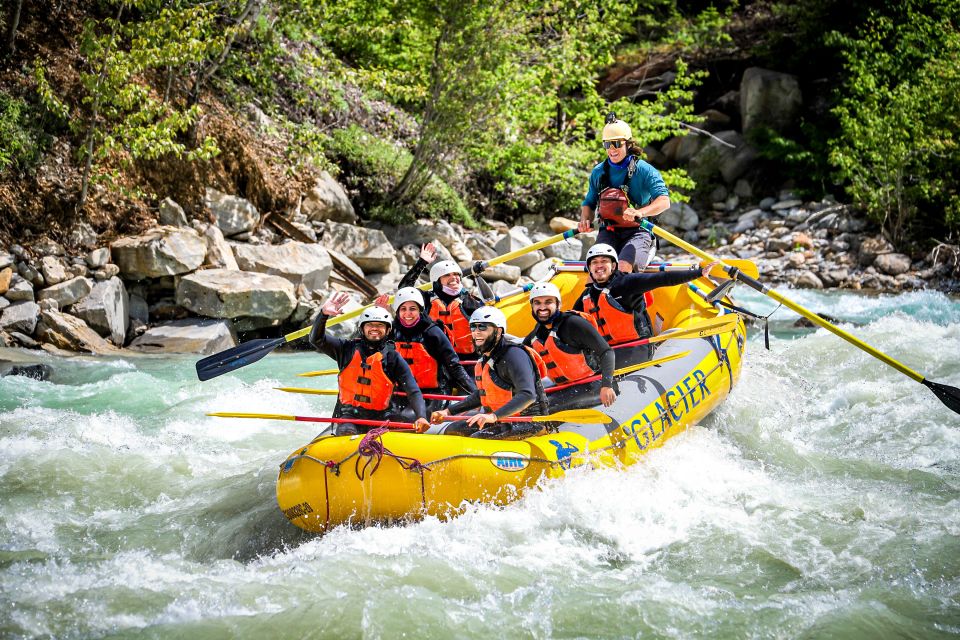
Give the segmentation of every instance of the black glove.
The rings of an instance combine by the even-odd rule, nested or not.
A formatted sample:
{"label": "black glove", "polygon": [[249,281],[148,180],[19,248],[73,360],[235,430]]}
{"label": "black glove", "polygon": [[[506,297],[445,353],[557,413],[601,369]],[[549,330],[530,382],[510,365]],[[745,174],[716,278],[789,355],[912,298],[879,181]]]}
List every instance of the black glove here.
{"label": "black glove", "polygon": [[486,262],[478,260],[473,265],[471,268],[471,273],[474,275],[480,275],[488,266]]}

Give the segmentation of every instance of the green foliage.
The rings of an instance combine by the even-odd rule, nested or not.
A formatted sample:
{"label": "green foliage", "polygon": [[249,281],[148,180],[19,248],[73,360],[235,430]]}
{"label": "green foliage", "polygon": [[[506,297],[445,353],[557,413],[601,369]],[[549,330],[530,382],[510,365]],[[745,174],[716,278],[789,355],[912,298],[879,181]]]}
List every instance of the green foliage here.
{"label": "green foliage", "polygon": [[849,195],[898,241],[905,240],[913,225],[929,227],[957,226],[960,221],[960,151],[955,134],[960,126],[960,32],[957,27],[960,9],[945,3],[909,3],[898,16],[875,14],[857,37],[834,36],[844,49],[848,76],[844,98],[834,111],[842,129],[829,156],[839,179],[847,183]]}
{"label": "green foliage", "polygon": [[37,164],[50,138],[45,135],[39,125],[37,115],[29,104],[0,90],[0,174],[10,171],[25,172]]}
{"label": "green foliage", "polygon": [[345,185],[354,192],[351,199],[364,217],[392,224],[409,224],[419,218],[446,219],[471,227],[478,226],[459,196],[448,184],[435,176],[428,182],[419,198],[408,204],[399,205],[389,198],[389,193],[406,172],[412,159],[410,152],[400,146],[374,136],[355,125],[332,132],[326,152],[342,167]]}

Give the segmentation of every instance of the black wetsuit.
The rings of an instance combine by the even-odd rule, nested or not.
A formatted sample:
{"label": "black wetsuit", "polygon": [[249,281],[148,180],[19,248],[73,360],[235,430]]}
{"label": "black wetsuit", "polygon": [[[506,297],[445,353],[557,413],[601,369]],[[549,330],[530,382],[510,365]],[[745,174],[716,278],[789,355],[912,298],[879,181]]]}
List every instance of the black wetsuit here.
{"label": "black wetsuit", "polygon": [[[538,370],[531,357],[520,344],[502,337],[498,343],[489,354],[483,355],[477,365],[477,372],[489,360],[493,359],[492,372],[494,378],[512,390],[512,399],[494,412],[499,417],[508,417],[516,415],[545,415],[547,411],[547,402]],[[517,423],[499,422],[489,425],[482,430],[467,425],[466,421],[457,421],[447,426],[444,433],[455,435],[467,435],[484,438],[519,439],[535,435],[544,430],[544,423],[523,422]],[[452,415],[482,407],[479,388],[463,400],[448,407]]]}
{"label": "black wetsuit", "polygon": [[538,323],[535,329],[524,340],[524,344],[531,345],[536,338],[545,343],[551,331],[555,330],[557,341],[572,349],[583,353],[589,366],[595,371],[599,371],[602,376],[600,380],[574,386],[548,394],[550,413],[565,409],[589,407],[599,404],[599,391],[601,387],[616,387],[613,379],[616,359],[615,352],[592,324],[576,313],[568,312],[559,312],[549,324]]}
{"label": "black wetsuit", "polygon": [[[616,302],[625,310],[634,312],[634,326],[640,338],[653,336],[653,329],[644,298],[645,293],[660,287],[679,285],[696,279],[701,276],[701,269],[693,266],[690,270],[670,271],[651,273],[624,273],[617,270],[603,286],[593,282],[585,290],[595,305],[605,289],[609,298]],[[642,345],[638,347],[616,349],[616,368],[651,359],[653,352],[652,345]],[[582,296],[573,305],[573,310],[584,311]]]}
{"label": "black wetsuit", "polygon": [[[427,417],[423,396],[406,361],[384,340],[379,349],[373,348],[364,338],[345,340],[326,334],[325,328],[328,317],[321,312],[316,320],[309,336],[309,342],[316,350],[329,356],[337,362],[338,368],[342,370],[350,364],[355,354],[359,349],[361,357],[368,357],[379,351],[383,352],[383,370],[387,377],[407,394],[408,407],[412,408],[414,419]],[[343,404],[338,400],[334,412],[334,417],[338,417],[377,420],[404,419],[403,416],[392,415],[389,409],[379,411]],[[343,423],[336,426],[335,435],[345,435],[368,431],[372,426]]]}

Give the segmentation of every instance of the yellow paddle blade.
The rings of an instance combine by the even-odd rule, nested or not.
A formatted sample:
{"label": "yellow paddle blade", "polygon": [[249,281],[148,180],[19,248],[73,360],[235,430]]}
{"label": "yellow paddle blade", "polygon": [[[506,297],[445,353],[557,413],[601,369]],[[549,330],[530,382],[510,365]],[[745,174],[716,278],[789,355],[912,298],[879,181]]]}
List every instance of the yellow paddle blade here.
{"label": "yellow paddle blade", "polygon": [[296,416],[291,415],[275,414],[247,413],[238,412],[212,412],[205,415],[216,417],[237,418],[252,418],[263,419],[286,420],[296,421]]}
{"label": "yellow paddle blade", "polygon": [[585,424],[606,424],[611,420],[610,417],[598,410],[592,409],[579,409],[558,412],[550,415],[532,417],[531,421],[536,422],[552,421],[563,422],[569,422]]}
{"label": "yellow paddle blade", "polygon": [[[754,261],[746,259],[728,259],[724,261],[725,264],[719,264],[712,268],[709,275],[716,278],[721,278],[730,279],[729,275],[724,269],[725,265],[735,266],[744,274],[755,279],[759,277],[759,269]],[[702,267],[709,263],[704,262]]]}
{"label": "yellow paddle blade", "polygon": [[671,339],[682,338],[697,338],[710,336],[728,332],[734,330],[740,320],[738,314],[727,314],[705,320],[695,325],[675,330],[671,330],[650,338],[650,342],[659,342]]}
{"label": "yellow paddle blade", "polygon": [[276,390],[280,390],[286,392],[306,394],[325,395],[338,395],[339,391],[335,389],[314,389],[308,388],[286,387],[275,387]]}
{"label": "yellow paddle blade", "polygon": [[678,353],[621,368],[614,371],[614,376],[621,376],[642,369],[655,366],[674,360],[685,357],[691,353],[690,351],[684,351]]}
{"label": "yellow paddle blade", "polygon": [[320,370],[296,374],[300,377],[314,377],[330,375],[335,375],[339,374],[339,369],[327,369],[325,370]]}

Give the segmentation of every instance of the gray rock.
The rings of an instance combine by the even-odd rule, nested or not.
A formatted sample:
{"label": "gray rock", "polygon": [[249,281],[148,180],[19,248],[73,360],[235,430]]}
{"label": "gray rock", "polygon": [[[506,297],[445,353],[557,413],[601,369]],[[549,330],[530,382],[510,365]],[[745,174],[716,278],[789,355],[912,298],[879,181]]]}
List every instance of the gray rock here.
{"label": "gray rock", "polygon": [[129,349],[150,353],[188,353],[200,355],[209,355],[237,346],[237,339],[231,322],[224,320],[196,319],[184,319],[165,323],[152,327],[130,343]]}
{"label": "gray rock", "polygon": [[763,126],[782,132],[788,129],[796,122],[802,107],[802,95],[797,78],[791,75],[754,67],[745,70],[740,84],[740,106],[744,132]]}
{"label": "gray rock", "polygon": [[168,197],[163,200],[159,206],[158,218],[160,225],[178,227],[184,227],[188,226],[187,218],[183,209],[177,202]]}
{"label": "gray rock", "polygon": [[738,179],[735,184],[734,189],[734,194],[738,196],[742,199],[749,199],[753,197],[752,187],[749,181],[742,179]]}
{"label": "gray rock", "polygon": [[705,142],[696,155],[689,160],[689,171],[696,180],[709,181],[719,174],[726,183],[731,184],[748,170],[757,156],[756,151],[748,144],[744,140],[740,133],[731,130],[719,132]]}
{"label": "gray rock", "polygon": [[481,274],[484,279],[490,282],[501,280],[513,284],[517,283],[521,276],[521,271],[520,267],[510,264],[500,264],[488,268]]}
{"label": "gray rock", "polygon": [[547,246],[542,249],[543,254],[549,258],[556,258],[561,260],[572,261],[579,260],[583,250],[583,243],[579,238],[573,237]]}
{"label": "gray rock", "polygon": [[546,259],[537,263],[522,273],[532,280],[536,282],[549,280],[555,272],[556,268],[558,264],[556,260],[551,258]]}
{"label": "gray rock", "polygon": [[24,333],[13,331],[8,334],[13,338],[22,346],[26,348],[34,349],[40,346],[38,342]]}
{"label": "gray rock", "polygon": [[6,268],[15,266],[15,257],[11,254],[0,250],[0,271]]}
{"label": "gray rock", "polygon": [[110,259],[110,249],[103,247],[94,250],[88,253],[85,259],[87,265],[92,269],[97,269],[107,264]]}
{"label": "gray rock", "polygon": [[40,308],[37,304],[31,301],[24,301],[11,304],[3,310],[0,316],[0,328],[8,332],[21,332],[29,335],[33,333],[37,325]]}
{"label": "gray rock", "polygon": [[5,297],[4,296],[0,296],[0,312],[4,311],[3,310],[11,305],[11,302]]}
{"label": "gray rock", "polygon": [[905,273],[910,270],[911,262],[909,256],[897,253],[889,253],[876,256],[873,265],[881,272],[888,275],[896,276]]}
{"label": "gray rock", "polygon": [[118,349],[106,341],[90,328],[83,320],[68,314],[57,311],[43,311],[35,333],[40,341],[51,344],[58,348],[72,351],[87,352],[102,354],[116,353]]}
{"label": "gray rock", "polygon": [[98,243],[98,235],[91,225],[84,221],[80,221],[72,227],[67,236],[67,242],[71,245],[80,247],[87,250],[95,248]]}
{"label": "gray rock", "polygon": [[46,238],[42,238],[33,244],[33,250],[40,256],[64,256],[66,252],[63,246],[55,241]]}
{"label": "gray rock", "polygon": [[878,255],[893,253],[894,249],[891,243],[881,236],[875,236],[873,237],[864,239],[861,243],[859,249],[859,264],[865,267],[873,264]]}
{"label": "gray rock", "polygon": [[327,171],[322,171],[316,184],[308,192],[303,199],[300,210],[306,216],[307,220],[318,221],[332,220],[338,222],[354,224],[357,219],[355,211],[343,187]]}
{"label": "gray rock", "polygon": [[59,303],[54,299],[49,298],[39,301],[40,310],[43,311],[59,311],[60,307]]}
{"label": "gray rock", "polygon": [[90,279],[82,277],[76,277],[56,285],[40,290],[37,296],[38,300],[52,299],[58,302],[60,309],[73,304],[89,294],[93,288],[93,283]]}
{"label": "gray rock", "polygon": [[468,234],[465,240],[465,243],[472,253],[475,259],[480,260],[489,260],[497,256],[496,250],[491,242],[490,244],[482,234]]}
{"label": "gray rock", "polygon": [[104,281],[119,275],[120,271],[119,265],[111,264],[107,264],[91,273],[96,281]]}
{"label": "gray rock", "polygon": [[217,225],[227,237],[236,236],[243,233],[247,233],[255,227],[260,221],[260,214],[252,203],[240,197],[229,195],[208,187],[205,193],[204,203],[213,215]]}
{"label": "gray rock", "polygon": [[211,269],[187,275],[180,280],[176,294],[177,304],[199,315],[218,318],[230,318],[253,317],[271,320],[282,320],[288,317],[296,307],[297,301],[293,284],[284,277],[249,272],[220,269]]}
{"label": "gray rock", "polygon": [[46,283],[44,278],[40,271],[24,261],[17,264],[19,275],[31,283],[36,287],[43,287]]}
{"label": "gray rock", "polygon": [[776,204],[777,200],[772,197],[767,197],[760,200],[759,207],[764,210],[771,210],[774,205]]}
{"label": "gray rock", "polygon": [[30,282],[22,278],[17,278],[4,295],[11,302],[34,301],[35,297],[34,288]]}
{"label": "gray rock", "polygon": [[[772,211],[779,212],[801,206],[803,204],[801,200],[795,199],[790,199],[777,202],[770,207]],[[786,215],[785,213],[780,215]]]}
{"label": "gray rock", "polygon": [[130,320],[136,320],[143,324],[147,324],[149,321],[149,312],[147,302],[139,294],[133,293],[128,296],[128,311]]}
{"label": "gray rock", "polygon": [[260,245],[256,246],[237,244],[232,245],[233,254],[241,270],[280,276],[288,280],[296,287],[302,285],[308,290],[318,289],[325,286],[333,267],[333,263],[329,253],[322,246],[292,241],[279,245]]}
{"label": "gray rock", "polygon": [[41,273],[43,274],[45,282],[49,285],[55,285],[66,281],[69,277],[63,260],[55,256],[46,256],[41,259]]}
{"label": "gray rock", "polygon": [[233,270],[239,270],[240,268],[232,250],[226,241],[221,230],[215,225],[210,224],[205,226],[201,233],[207,248],[204,263],[215,268],[223,268]]}
{"label": "gray rock", "polygon": [[399,266],[392,246],[383,232],[377,229],[371,229],[333,222],[328,222],[322,239],[323,245],[337,250],[345,254],[359,266],[366,273],[390,273],[398,270]]}
{"label": "gray rock", "polygon": [[135,280],[188,273],[200,267],[207,253],[206,243],[191,227],[180,228],[166,226],[153,229],[139,236],[121,238],[110,245],[113,263],[119,267],[124,279]]}
{"label": "gray rock", "polygon": [[[500,256],[532,245],[533,243],[523,228],[515,226],[510,229],[495,245],[495,249]],[[522,271],[531,267],[544,259],[544,254],[539,251],[533,251],[522,255],[510,261],[509,264],[518,267]]]}
{"label": "gray rock", "polygon": [[122,346],[128,329],[129,309],[129,298],[123,283],[119,278],[114,278],[95,284],[91,292],[71,308],[71,314],[83,319],[91,328],[118,346]]}
{"label": "gray rock", "polygon": [[700,219],[698,213],[691,207],[685,203],[677,202],[672,202],[669,208],[665,211],[652,219],[654,223],[686,231],[695,229],[699,225]]}

